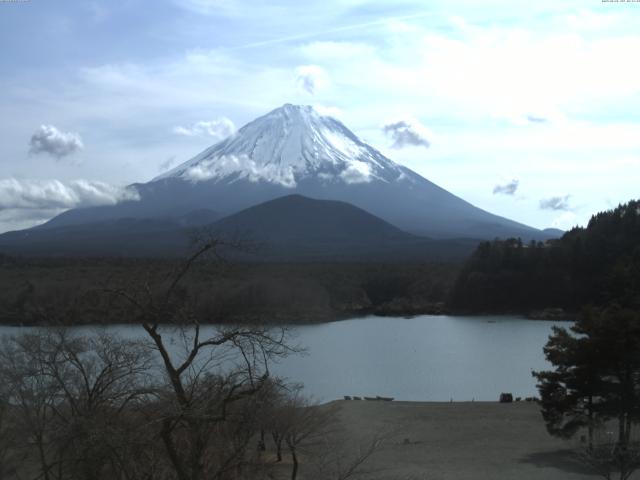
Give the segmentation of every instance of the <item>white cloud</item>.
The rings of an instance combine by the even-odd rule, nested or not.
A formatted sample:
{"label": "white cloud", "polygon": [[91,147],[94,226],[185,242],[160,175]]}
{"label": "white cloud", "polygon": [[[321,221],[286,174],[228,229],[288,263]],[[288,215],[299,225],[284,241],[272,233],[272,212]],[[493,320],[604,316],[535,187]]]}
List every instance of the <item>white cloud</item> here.
{"label": "white cloud", "polygon": [[[194,183],[224,178],[230,175],[237,174],[241,177],[253,182],[264,181],[281,185],[288,188],[296,187],[295,170],[291,165],[283,166],[277,163],[272,163],[264,165],[260,165],[245,155],[225,155],[220,157],[204,160],[185,169],[181,174],[183,178]],[[349,163],[338,177],[348,184],[353,184],[369,182],[374,178],[369,164],[359,161],[354,161]],[[326,180],[334,176],[325,176],[321,177]]]}
{"label": "white cloud", "polygon": [[134,201],[139,200],[139,195],[135,190],[125,187],[119,187],[101,182],[82,180],[67,182],[56,180],[21,180],[10,178],[0,180],[0,232],[28,228],[42,223],[70,208],[106,205],[111,205],[124,201]]}
{"label": "white cloud", "polygon": [[298,66],[295,71],[296,75],[296,83],[301,89],[313,95],[314,94],[328,86],[330,82],[329,77],[325,70],[316,65],[304,65],[302,66]]}
{"label": "white cloud", "polygon": [[[422,27],[387,30],[384,43],[366,48],[359,46],[364,42],[311,42],[300,49],[308,61],[331,65],[333,80],[361,102],[373,102],[380,108],[381,104],[428,104],[430,114],[460,120],[505,117],[527,123],[527,118],[544,119],[549,123],[561,121],[628,96],[636,96],[640,82],[640,66],[627,60],[633,51],[640,48],[640,36],[615,31],[616,23],[605,34],[593,35],[550,22],[544,28],[540,26],[493,24],[481,27],[468,21],[468,28],[453,33]],[[358,55],[340,55],[355,49]],[[588,18],[600,19],[600,15],[591,13]]]}
{"label": "white cloud", "polygon": [[0,179],[0,210],[11,209],[63,209],[103,205],[112,205],[122,201],[139,199],[138,193],[134,189],[118,187],[101,182],[84,180],[77,180],[69,182],[62,182],[58,180],[20,180],[11,178],[9,179]]}
{"label": "white cloud", "polygon": [[403,148],[407,146],[421,146],[427,148],[430,146],[430,141],[432,135],[428,128],[421,124],[415,119],[408,118],[387,123],[382,128],[383,132],[393,141],[392,148]]}
{"label": "white cloud", "polygon": [[570,195],[565,195],[563,196],[555,196],[540,200],[539,205],[540,209],[547,210],[563,211],[567,211],[571,210],[569,202]]}
{"label": "white cloud", "polygon": [[498,184],[493,188],[493,194],[497,194],[514,195],[519,187],[519,179],[513,179],[509,181],[504,183]]}
{"label": "white cloud", "polygon": [[296,187],[296,183],[293,170],[290,165],[284,167],[279,164],[273,164],[259,165],[247,156],[224,155],[224,156],[201,161],[185,170],[181,175],[186,179],[195,183],[215,179],[223,178],[235,173],[239,173],[250,181],[255,182],[262,180],[279,184],[288,188]]}
{"label": "white cloud", "polygon": [[347,167],[347,168],[340,173],[340,177],[345,183],[349,184],[366,183],[372,181],[372,174],[371,169],[369,164],[364,162],[358,161],[352,161]]}
{"label": "white cloud", "polygon": [[211,137],[216,141],[222,140],[233,134],[236,129],[235,124],[228,118],[224,117],[220,117],[210,121],[199,121],[189,126],[175,126],[172,130],[175,134],[187,136],[207,136]]}
{"label": "white cloud", "polygon": [[0,209],[0,233],[8,231],[27,229],[46,222],[55,216],[65,211],[65,209]]}
{"label": "white cloud", "polygon": [[30,140],[30,153],[38,154],[39,153],[47,153],[58,158],[72,154],[84,147],[81,137],[77,133],[69,132],[62,132],[52,125],[41,125],[37,131],[32,136]]}

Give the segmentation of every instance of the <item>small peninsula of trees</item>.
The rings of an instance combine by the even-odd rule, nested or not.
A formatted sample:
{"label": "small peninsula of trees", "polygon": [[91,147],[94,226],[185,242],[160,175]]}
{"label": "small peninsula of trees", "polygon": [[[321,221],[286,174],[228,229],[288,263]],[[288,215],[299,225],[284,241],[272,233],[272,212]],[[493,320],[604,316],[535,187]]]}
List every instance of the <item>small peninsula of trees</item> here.
{"label": "small peninsula of trees", "polygon": [[635,200],[611,210],[594,215],[586,228],[575,228],[567,232],[562,238],[544,243],[538,242],[524,243],[518,239],[499,240],[481,243],[463,268],[455,283],[451,296],[451,305],[455,310],[477,313],[524,312],[558,306],[569,312],[579,312],[584,305],[605,306],[613,302],[632,308],[640,308],[640,201]]}

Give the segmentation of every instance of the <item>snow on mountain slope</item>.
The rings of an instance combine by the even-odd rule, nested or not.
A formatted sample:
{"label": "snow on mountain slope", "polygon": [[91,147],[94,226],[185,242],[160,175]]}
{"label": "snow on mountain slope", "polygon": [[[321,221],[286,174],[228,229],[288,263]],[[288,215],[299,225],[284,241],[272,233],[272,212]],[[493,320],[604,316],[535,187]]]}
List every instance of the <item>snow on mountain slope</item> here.
{"label": "snow on mountain slope", "polygon": [[359,139],[341,123],[330,117],[322,116],[311,107],[286,104],[246,125],[233,135],[206,150],[187,162],[157,177],[153,181],[176,177],[195,182],[208,180],[232,182],[245,179],[255,182],[260,180],[290,188],[296,187],[299,181],[306,178],[315,177],[328,181],[341,181],[347,184],[370,182],[374,179],[391,182],[403,176],[402,168]]}

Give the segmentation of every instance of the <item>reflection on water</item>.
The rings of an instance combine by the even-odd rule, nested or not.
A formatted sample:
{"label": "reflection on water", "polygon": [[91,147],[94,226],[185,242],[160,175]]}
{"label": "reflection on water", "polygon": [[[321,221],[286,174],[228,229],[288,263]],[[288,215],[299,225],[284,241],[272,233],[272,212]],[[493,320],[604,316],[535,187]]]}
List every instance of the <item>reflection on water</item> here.
{"label": "reflection on water", "polygon": [[[509,392],[522,397],[536,395],[535,383],[530,371],[547,368],[542,349],[553,326],[561,323],[548,321],[533,321],[507,316],[487,317],[420,316],[408,319],[388,317],[367,317],[316,325],[298,326],[293,329],[295,343],[307,348],[307,355],[288,357],[272,367],[272,372],[296,382],[304,383],[307,394],[320,401],[327,401],[347,395],[374,396],[390,396],[402,400],[445,401],[496,400],[501,392]],[[117,326],[103,327],[124,336],[144,338],[144,333],[139,326]],[[173,338],[172,347],[176,355],[181,349],[180,337],[171,329],[163,334]],[[0,327],[1,333],[16,333],[24,329],[13,327]],[[77,327],[78,331],[94,331],[94,327]]]}

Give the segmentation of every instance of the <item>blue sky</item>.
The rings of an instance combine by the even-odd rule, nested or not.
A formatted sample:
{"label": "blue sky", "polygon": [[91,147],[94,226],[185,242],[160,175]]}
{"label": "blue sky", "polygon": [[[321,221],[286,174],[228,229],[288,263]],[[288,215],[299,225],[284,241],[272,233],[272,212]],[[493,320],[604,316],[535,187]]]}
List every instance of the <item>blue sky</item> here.
{"label": "blue sky", "polygon": [[[388,156],[481,208],[537,227],[585,225],[591,214],[637,197],[640,174],[640,3],[614,3],[597,0],[563,1],[398,1],[326,0],[321,2],[212,0],[33,1],[0,3],[0,38],[4,46],[0,62],[0,231],[34,225],[69,207],[113,202],[123,198],[122,185],[149,180],[168,167],[186,160],[234,129],[284,103],[310,104],[339,118],[355,133]],[[381,127],[394,121],[405,121],[429,141],[398,147]]]}

